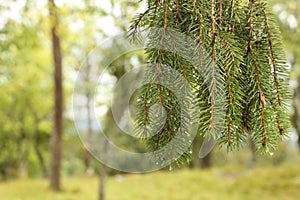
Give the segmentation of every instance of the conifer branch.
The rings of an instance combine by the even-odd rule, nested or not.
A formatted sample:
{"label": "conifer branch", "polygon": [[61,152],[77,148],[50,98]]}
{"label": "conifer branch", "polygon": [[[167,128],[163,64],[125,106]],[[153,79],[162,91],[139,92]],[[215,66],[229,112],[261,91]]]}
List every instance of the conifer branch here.
{"label": "conifer branch", "polygon": [[176,40],[170,31],[167,30],[173,42],[175,48],[175,52],[177,56],[178,60],[180,64],[181,70],[184,76],[184,78],[186,82],[186,86],[188,86],[187,74],[185,70],[184,64],[183,64],[179,50]]}
{"label": "conifer branch", "polygon": [[[171,155],[171,159],[177,156],[178,146],[172,146],[178,133],[188,132],[189,116],[185,115],[187,105],[183,104],[186,87],[190,85],[197,95],[194,100],[199,104],[199,131],[202,135],[220,132],[219,142],[226,145],[232,149],[240,146],[246,142],[246,138],[251,135],[257,148],[265,151],[276,146],[276,142],[280,135],[284,135],[284,131],[289,125],[286,113],[289,95],[287,85],[288,71],[278,32],[264,0],[249,0],[248,5],[244,5],[240,0],[181,1],[177,0],[147,0],[149,5],[147,11],[139,15],[134,21],[129,31],[136,32],[138,28],[144,26],[148,28],[155,27],[159,30],[151,32],[147,45],[146,53],[148,59],[150,72],[154,72],[153,77],[148,85],[143,87],[141,95],[143,100],[139,103],[138,124],[144,126],[144,132],[156,127],[152,123],[152,113],[150,107],[158,101],[161,109],[164,105],[167,115],[166,122],[158,133],[146,141],[152,149],[159,150],[168,143],[172,142],[169,147],[167,155]],[[170,77],[164,76],[169,73],[163,70],[163,64],[170,66],[180,74],[182,79],[178,82],[175,76],[171,78],[171,84],[180,90],[179,96],[173,95],[169,89],[162,86]],[[188,44],[192,39],[197,43],[197,47]],[[279,130],[280,134],[274,132],[275,128]],[[181,37],[175,34],[180,31]],[[151,81],[157,81],[153,85]],[[186,152],[183,157],[188,156]],[[224,114],[221,113],[224,107]],[[185,133],[179,136],[184,137]],[[188,58],[193,58],[190,62]]]}
{"label": "conifer branch", "polygon": [[277,127],[281,136],[282,134],[283,136],[284,130],[281,126],[281,121],[280,123],[279,117],[277,113],[275,104],[276,103],[272,102],[272,105],[274,109],[274,112],[276,112],[276,118],[275,116],[276,119]]}
{"label": "conifer branch", "polygon": [[229,52],[229,53],[234,65],[236,64],[234,53],[229,43],[225,38],[223,35],[219,35],[219,36],[221,39],[223,44],[224,44],[226,48]]}
{"label": "conifer branch", "polygon": [[[231,16],[232,18],[235,14],[235,0],[231,0],[231,5],[232,11]],[[231,33],[234,34],[235,30],[235,23],[234,21],[231,25]]]}
{"label": "conifer branch", "polygon": [[176,0],[176,11],[175,9],[176,15],[176,20],[175,27],[177,27],[179,22],[178,19],[179,21],[179,0]]}
{"label": "conifer branch", "polygon": [[144,114],[144,125],[143,123],[144,127],[144,132],[146,132],[146,125],[148,124],[149,108],[149,104],[148,106],[149,102],[148,104],[149,98],[148,98],[150,87],[151,89],[152,82],[149,82],[147,88],[147,90],[145,95],[144,108],[145,113]]}
{"label": "conifer branch", "polygon": [[263,92],[261,88],[261,83],[259,69],[258,63],[256,59],[255,55],[252,48],[253,27],[253,18],[254,4],[254,0],[250,0],[250,6],[249,25],[250,28],[249,33],[250,37],[249,38],[248,47],[248,51],[249,51],[254,63],[255,71],[256,75],[257,85],[259,91],[259,95],[261,103],[261,109],[260,107],[261,113],[261,120],[263,136],[263,140],[262,145],[265,146],[267,142],[267,137],[265,121],[265,113],[264,108],[266,103],[265,98]]}
{"label": "conifer branch", "polygon": [[153,16],[151,26],[153,26],[156,20],[157,10],[158,10],[159,2],[161,0],[156,0],[155,5]]}
{"label": "conifer branch", "polygon": [[203,40],[203,19],[202,14],[200,14],[199,21],[199,61],[200,67],[199,65],[200,71],[201,71],[203,67],[203,52],[202,48]]}
{"label": "conifer branch", "polygon": [[212,67],[211,78],[212,76],[211,89],[211,101],[210,118],[210,128],[214,128],[215,124],[214,123],[214,115],[215,97],[215,59],[215,42],[216,38],[215,21],[215,16],[214,18],[215,12],[215,0],[211,0],[211,17],[210,15],[211,21],[211,27],[212,41],[211,45],[212,51],[211,50]]}
{"label": "conifer branch", "polygon": [[269,21],[269,19],[265,10],[263,10],[264,15],[266,23],[266,26],[268,34],[269,48],[270,48],[272,65],[273,67],[274,79],[276,86],[277,96],[279,105],[281,106],[281,100],[280,93],[279,82],[277,74],[277,68],[275,52],[274,52],[272,39],[271,34],[270,26]]}
{"label": "conifer branch", "polygon": [[193,12],[194,10],[195,9],[197,0],[194,0],[193,3]]}
{"label": "conifer branch", "polygon": [[223,8],[223,0],[219,0],[219,23],[221,26],[222,22]]}
{"label": "conifer branch", "polygon": [[170,124],[170,121],[168,121],[169,131],[169,137],[170,137],[169,141],[172,142],[171,151],[171,159],[173,162],[174,158],[174,148],[172,140],[173,140],[173,133],[172,128]]}
{"label": "conifer branch", "polygon": [[230,115],[228,119],[227,129],[228,135],[228,141],[227,139],[229,146],[231,143],[231,120],[233,116],[232,115],[232,109],[233,105],[232,98],[231,86],[230,77],[229,68],[228,64],[226,64],[226,68],[225,71],[226,69],[227,82],[229,101],[229,108],[230,106],[229,110],[230,114],[228,115]]}
{"label": "conifer branch", "polygon": [[161,138],[163,133],[163,130],[161,130],[158,135],[157,143],[155,151],[156,150],[158,150],[159,149],[160,141]]}
{"label": "conifer branch", "polygon": [[165,0],[164,3],[164,29],[168,28],[167,27],[167,23],[168,9],[168,0]]}

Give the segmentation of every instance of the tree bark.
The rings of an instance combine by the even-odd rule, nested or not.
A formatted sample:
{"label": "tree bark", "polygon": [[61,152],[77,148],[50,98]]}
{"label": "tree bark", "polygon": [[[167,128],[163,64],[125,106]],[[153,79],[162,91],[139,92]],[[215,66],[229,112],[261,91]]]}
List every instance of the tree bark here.
{"label": "tree bark", "polygon": [[100,170],[99,181],[99,191],[98,200],[105,200],[106,183],[107,175],[107,166],[104,164],[103,163]]}
{"label": "tree bark", "polygon": [[[89,63],[88,56],[86,56],[87,58],[87,66],[85,76],[85,82],[86,82],[88,87],[83,89],[87,90],[85,94],[87,102],[86,104],[87,116],[88,127],[87,134],[87,142],[88,146],[90,146],[92,141],[92,126],[91,113],[92,115],[91,108],[91,96],[92,92],[90,87],[89,86],[91,82],[91,76],[90,78],[91,72],[91,67]],[[92,159],[92,158],[91,154],[88,149],[85,149],[84,160],[85,162],[86,174],[89,176],[93,175],[93,169],[91,165]]]}
{"label": "tree bark", "polygon": [[194,139],[193,143],[192,144],[192,159],[193,159],[190,167],[198,169],[202,168],[201,167],[201,160],[199,158],[199,152],[202,142],[203,139],[199,136],[196,136]]}
{"label": "tree bark", "polygon": [[34,135],[34,149],[40,165],[42,172],[43,177],[47,177],[48,175],[47,166],[46,168],[45,160],[42,154],[42,153],[39,148],[40,140],[39,133],[37,127],[36,128]]}
{"label": "tree bark", "polygon": [[[20,157],[19,170],[19,174],[21,178],[26,178],[28,177],[27,168],[27,153],[25,147],[26,149],[25,139],[26,141],[26,135],[25,131],[23,127],[21,127],[20,132],[20,137],[18,141],[18,145],[17,150]],[[22,118],[23,120],[23,117]]]}
{"label": "tree bark", "polygon": [[194,162],[193,166],[194,168],[203,169],[211,168],[212,166],[212,152],[209,152],[204,158],[200,159],[199,156],[199,152],[203,143],[204,139],[204,137],[200,136],[196,136],[193,142],[193,162]]}
{"label": "tree bark", "polygon": [[109,153],[108,144],[107,140],[104,144],[104,163],[102,164],[100,164],[99,184],[99,191],[98,200],[105,200],[106,195],[106,181],[108,174],[108,167],[106,165],[108,158],[109,160]]}
{"label": "tree bark", "polygon": [[[88,145],[92,144],[91,143],[92,131],[91,112],[90,105],[90,98],[88,93],[86,97],[87,99],[87,106],[86,104],[87,112],[88,122],[87,139]],[[92,175],[92,169],[91,165],[92,157],[88,149],[85,149],[85,160],[86,174],[88,175]]]}
{"label": "tree bark", "polygon": [[40,149],[41,141],[39,129],[39,125],[42,120],[46,118],[46,115],[40,118],[39,117],[37,113],[34,108],[30,102],[28,102],[28,105],[31,111],[32,115],[34,118],[34,129],[33,142],[34,150],[40,165],[42,172],[42,174],[44,178],[48,176],[48,171],[46,165],[45,160],[42,153]]}
{"label": "tree bark", "polygon": [[60,39],[57,32],[58,32],[57,25],[58,27],[58,17],[56,12],[56,8],[54,0],[48,0],[49,9],[51,26],[52,44],[53,55],[54,63],[54,101],[55,99],[54,106],[54,127],[53,132],[51,136],[50,149],[51,147],[50,180],[50,188],[55,191],[60,191],[61,187],[60,186],[60,178],[61,180],[60,173],[61,166],[62,148],[62,142],[63,120],[62,121],[63,113],[63,99],[62,76],[62,55],[61,50]]}
{"label": "tree bark", "polygon": [[212,152],[209,152],[201,161],[201,168],[204,169],[211,168],[212,167],[212,163],[211,158]]}

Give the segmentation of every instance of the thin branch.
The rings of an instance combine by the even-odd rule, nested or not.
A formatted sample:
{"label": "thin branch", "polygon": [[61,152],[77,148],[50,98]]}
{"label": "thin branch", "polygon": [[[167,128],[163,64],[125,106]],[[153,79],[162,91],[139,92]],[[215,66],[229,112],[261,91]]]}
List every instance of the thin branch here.
{"label": "thin branch", "polygon": [[153,82],[149,82],[148,84],[147,91],[145,95],[144,108],[145,112],[144,123],[144,133],[146,130],[146,125],[148,121],[149,112],[148,97],[149,91],[151,87],[152,83]]}
{"label": "thin branch", "polygon": [[179,2],[180,1],[176,0],[176,20],[175,27],[177,27],[179,22],[178,23],[179,15]]}
{"label": "thin branch", "polygon": [[261,102],[261,120],[263,132],[263,140],[262,145],[265,146],[267,142],[267,136],[266,131],[265,118],[264,109],[266,102],[265,103],[265,98],[263,94],[263,92],[261,88],[261,83],[258,65],[257,60],[254,53],[252,49],[252,45],[253,27],[253,16],[254,4],[254,0],[250,0],[251,5],[250,6],[249,27],[250,25],[250,36],[248,44],[248,50],[254,62],[256,76],[258,88],[259,90],[259,95]]}
{"label": "thin branch", "polygon": [[276,118],[275,116],[276,119],[277,127],[281,136],[282,134],[283,136],[284,130],[281,126],[281,125],[278,114],[275,108],[275,104],[276,103],[272,102],[272,105],[274,109],[275,114],[276,112]]}
{"label": "thin branch", "polygon": [[230,110],[229,108],[230,115],[228,121],[227,127],[228,137],[228,143],[230,146],[231,142],[231,126],[232,112],[232,108],[233,104],[232,99],[231,84],[230,79],[229,67],[227,63],[226,66],[226,75],[228,79],[227,81],[227,85],[229,100],[229,104]]}
{"label": "thin branch", "polygon": [[226,40],[224,36],[220,35],[218,36],[221,38],[222,42],[226,47],[228,50],[233,61],[234,66],[236,63],[234,53],[231,47],[229,42]]}
{"label": "thin branch", "polygon": [[[235,0],[233,0],[231,1],[232,5],[231,3],[232,11],[231,16],[232,18],[235,13]],[[235,22],[234,24],[235,20],[231,25],[231,33],[234,34],[235,28]]]}
{"label": "thin branch", "polygon": [[156,16],[159,4],[159,0],[156,0],[154,12],[152,20],[151,26],[153,26],[156,19]]}
{"label": "thin branch", "polygon": [[215,0],[211,0],[211,19],[212,37],[212,44],[211,42],[212,50],[211,56],[212,60],[212,73],[211,94],[211,102],[210,115],[210,119],[211,125],[210,123],[210,128],[212,128],[215,126],[214,121],[214,109],[215,101],[214,97],[215,93],[215,56],[215,41],[216,37],[215,22],[215,17],[214,19],[215,11]]}
{"label": "thin branch", "polygon": [[172,142],[171,153],[171,160],[174,160],[174,145],[172,141],[173,139],[173,133],[170,122],[168,119],[169,133],[169,137],[170,137],[169,141]]}
{"label": "thin branch", "polygon": [[167,26],[167,22],[168,8],[168,3],[164,1],[164,30]]}
{"label": "thin branch", "polygon": [[277,95],[279,105],[281,105],[281,99],[278,76],[277,75],[277,68],[275,52],[274,52],[272,39],[271,34],[270,26],[269,21],[269,19],[265,10],[263,11],[264,13],[268,34],[268,39],[270,50],[270,51],[272,58],[272,63],[274,76],[274,80],[276,85]]}
{"label": "thin branch", "polygon": [[181,67],[181,70],[184,76],[186,83],[186,87],[188,84],[187,75],[185,69],[185,68],[182,61],[178,47],[176,40],[172,35],[170,31],[168,31],[168,32],[172,39],[174,44],[176,53],[178,57],[179,62]]}
{"label": "thin branch", "polygon": [[199,21],[199,50],[200,62],[199,60],[200,64],[200,70],[202,70],[203,66],[203,51],[202,47],[203,41],[203,19],[202,14],[200,14]]}
{"label": "thin branch", "polygon": [[219,11],[219,23],[221,26],[222,22],[223,8],[223,0],[220,0],[219,3],[219,8],[220,6]]}

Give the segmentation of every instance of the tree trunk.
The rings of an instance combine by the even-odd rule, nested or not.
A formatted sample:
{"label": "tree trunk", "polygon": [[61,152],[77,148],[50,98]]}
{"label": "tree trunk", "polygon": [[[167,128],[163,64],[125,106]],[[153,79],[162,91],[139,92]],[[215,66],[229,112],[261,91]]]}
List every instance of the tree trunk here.
{"label": "tree trunk", "polygon": [[206,169],[212,167],[212,163],[211,158],[212,152],[209,152],[201,161],[201,168]]}
{"label": "tree trunk", "polygon": [[192,144],[192,163],[191,167],[193,168],[197,168],[197,169],[201,168],[201,160],[199,158],[199,152],[202,142],[202,137],[198,136],[197,135],[194,139],[194,140]]}
{"label": "tree trunk", "polygon": [[99,193],[98,200],[105,200],[106,183],[107,175],[107,166],[104,164],[102,164],[99,177]]}
{"label": "tree trunk", "polygon": [[102,164],[100,164],[100,168],[99,183],[99,191],[98,200],[105,200],[106,186],[106,181],[108,174],[108,167],[106,165],[107,160],[109,159],[109,155],[108,142],[106,141],[104,145],[104,163]]}
{"label": "tree trunk", "polygon": [[207,154],[204,158],[200,159],[199,156],[199,152],[203,144],[203,142],[205,138],[201,136],[196,136],[193,143],[193,152],[194,166],[195,168],[204,169],[211,168],[212,166],[212,151]]}
{"label": "tree trunk", "polygon": [[54,94],[55,98],[54,107],[54,128],[51,137],[51,141],[50,146],[51,150],[50,179],[50,188],[55,191],[60,191],[60,171],[61,167],[62,145],[62,139],[63,119],[62,121],[63,113],[63,99],[62,76],[62,56],[59,36],[58,36],[57,32],[58,18],[56,11],[56,7],[54,1],[55,0],[48,0],[49,9],[51,26],[52,44],[54,64]]}
{"label": "tree trunk", "polygon": [[34,149],[40,165],[42,172],[43,177],[47,177],[48,175],[48,173],[44,158],[41,151],[40,152],[39,146],[40,142],[39,133],[37,127],[36,128],[34,135]]}
{"label": "tree trunk", "polygon": [[37,145],[35,142],[34,147],[40,166],[42,171],[42,175],[44,178],[48,176],[48,173],[44,158],[42,155],[42,154],[38,147],[38,143]]}
{"label": "tree trunk", "polygon": [[46,117],[43,117],[39,118],[37,113],[34,108],[30,102],[27,103],[31,111],[32,115],[34,119],[34,129],[33,142],[34,150],[41,168],[42,174],[42,175],[44,178],[48,176],[48,173],[46,165],[45,160],[41,151],[39,147],[40,147],[41,143],[40,137],[39,126],[40,122]]}
{"label": "tree trunk", "polygon": [[[86,141],[87,139],[88,146],[90,146],[92,137],[92,130],[91,109],[90,105],[91,105],[90,99],[91,101],[91,94],[92,92],[90,87],[89,87],[91,80],[90,76],[91,74],[91,67],[88,60],[88,55],[87,58],[87,65],[85,77],[85,82],[87,83],[88,87],[89,88],[85,88],[86,92],[85,94],[87,102],[86,104],[87,116],[88,128],[87,132],[87,136]],[[85,161],[86,174],[89,176],[93,175],[94,172],[92,167],[91,165],[92,157],[88,149],[85,149],[84,159]]]}
{"label": "tree trunk", "polygon": [[17,151],[20,157],[19,170],[19,176],[22,178],[26,178],[28,177],[27,168],[27,157],[25,140],[26,140],[26,135],[25,131],[22,126],[20,130],[20,137],[18,141],[18,144]]}
{"label": "tree trunk", "polygon": [[193,160],[192,165],[191,167],[199,169],[203,169],[212,167],[211,156],[212,156],[212,152],[208,153],[204,158],[200,159],[199,156],[199,152],[203,143],[204,139],[204,137],[200,136],[196,136],[192,144],[192,153],[193,151],[192,158]]}
{"label": "tree trunk", "polygon": [[20,163],[20,167],[19,165],[20,169],[19,167],[20,173],[20,177],[23,178],[27,178],[28,177],[27,168],[27,163],[26,159],[22,157]]}

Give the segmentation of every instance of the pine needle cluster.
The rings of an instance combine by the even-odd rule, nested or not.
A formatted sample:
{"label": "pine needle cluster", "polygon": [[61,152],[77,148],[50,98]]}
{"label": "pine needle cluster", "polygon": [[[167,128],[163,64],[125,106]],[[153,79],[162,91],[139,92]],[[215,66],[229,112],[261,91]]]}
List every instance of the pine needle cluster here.
{"label": "pine needle cluster", "polygon": [[[145,128],[139,134],[147,134],[147,128],[151,124],[150,107],[156,104],[160,105],[166,115],[164,122],[157,134],[146,139],[152,150],[157,150],[173,140],[176,136],[183,137],[189,134],[188,126],[190,117],[182,115],[185,110],[180,98],[172,91],[160,83],[163,71],[161,66],[166,65],[170,66],[184,77],[187,84],[183,81],[177,81],[176,77],[171,78],[173,84],[177,84],[177,88],[184,88],[188,83],[193,89],[199,109],[197,117],[198,133],[207,136],[211,136],[230,149],[238,148],[247,142],[247,138],[251,136],[257,149],[266,152],[276,148],[279,139],[286,135],[289,124],[289,116],[287,112],[290,96],[288,89],[288,83],[289,71],[284,52],[281,45],[281,37],[274,18],[265,0],[250,0],[246,2],[239,0],[147,0],[147,9],[142,13],[136,16],[129,29],[129,38],[135,39],[140,37],[139,33],[145,29],[154,28],[148,36],[146,51],[149,71],[155,69],[154,77],[141,89],[138,106],[137,124]],[[180,38],[174,32],[184,33],[187,39]],[[178,159],[188,157],[190,151],[185,149],[185,154]],[[173,159],[174,153],[170,148],[168,155]],[[193,45],[188,41],[192,39],[196,45]],[[155,79],[155,84],[150,83]]]}

